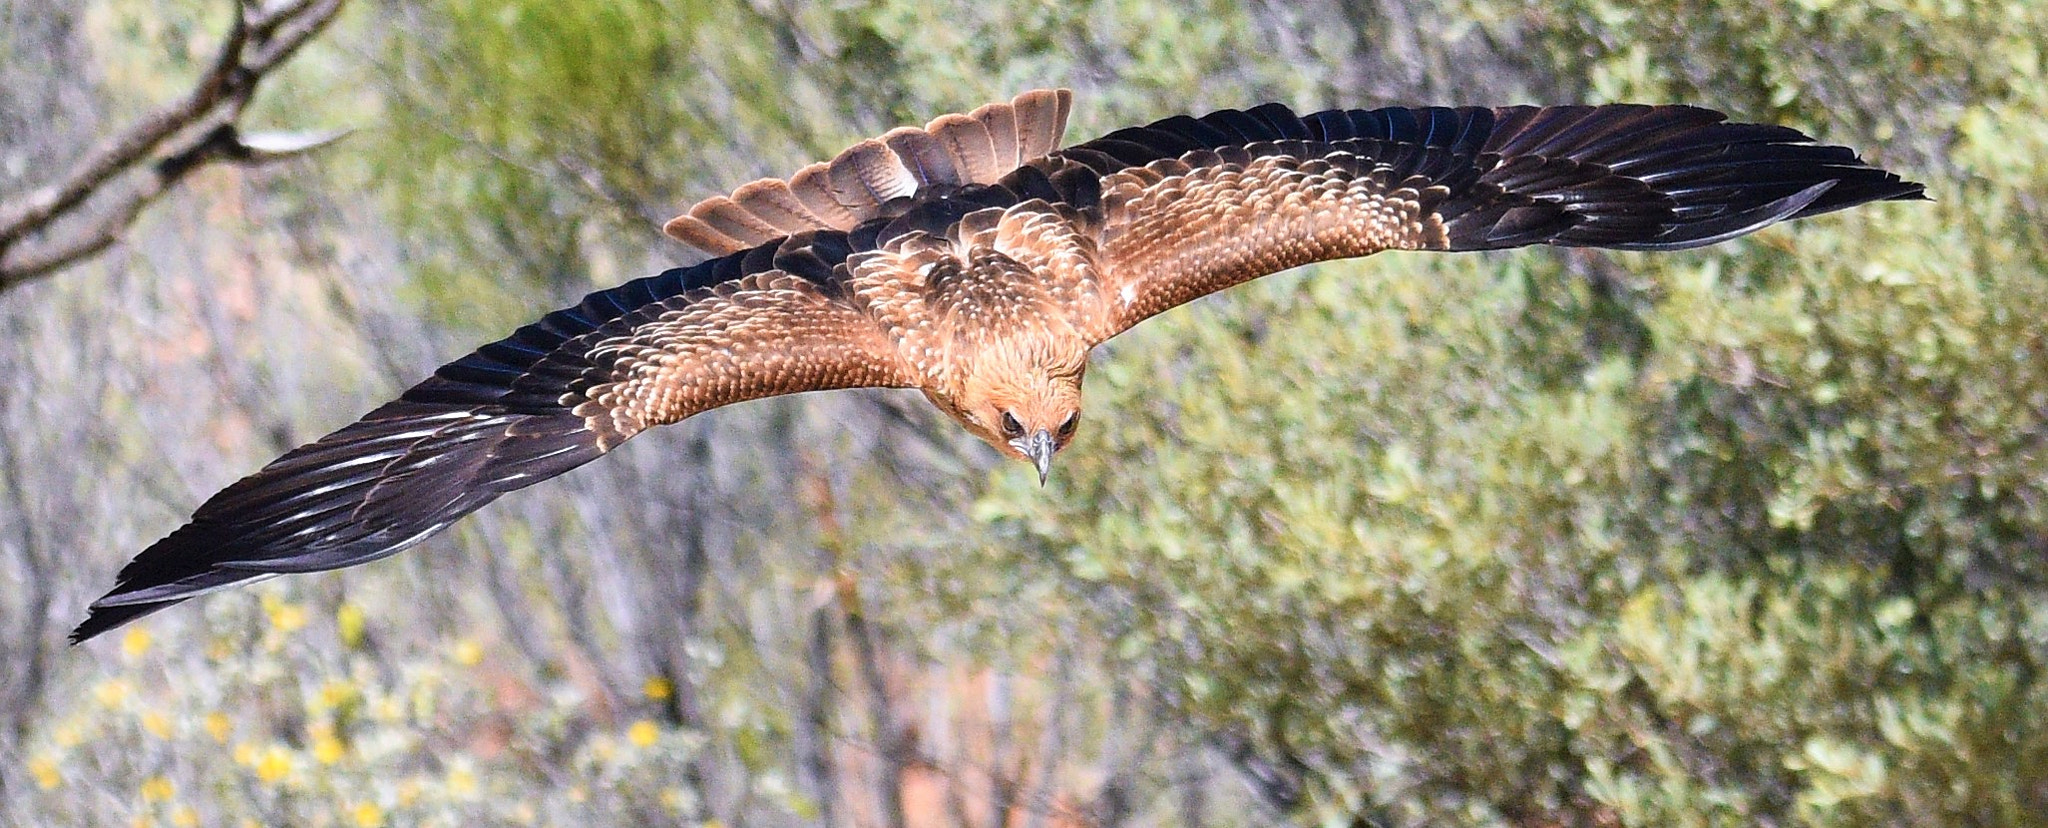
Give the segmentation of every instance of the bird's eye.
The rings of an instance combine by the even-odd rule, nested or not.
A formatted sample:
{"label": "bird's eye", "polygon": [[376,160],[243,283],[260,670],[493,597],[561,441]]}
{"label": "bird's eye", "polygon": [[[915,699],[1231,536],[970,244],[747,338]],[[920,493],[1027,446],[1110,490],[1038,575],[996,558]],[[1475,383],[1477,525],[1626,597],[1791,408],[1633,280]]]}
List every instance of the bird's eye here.
{"label": "bird's eye", "polygon": [[1075,432],[1078,425],[1078,412],[1072,412],[1061,424],[1057,430],[1057,436],[1063,441],[1072,437]]}
{"label": "bird's eye", "polygon": [[1006,411],[1002,415],[1001,424],[1004,436],[1011,439],[1022,437],[1024,433],[1024,429],[1021,423],[1011,413]]}

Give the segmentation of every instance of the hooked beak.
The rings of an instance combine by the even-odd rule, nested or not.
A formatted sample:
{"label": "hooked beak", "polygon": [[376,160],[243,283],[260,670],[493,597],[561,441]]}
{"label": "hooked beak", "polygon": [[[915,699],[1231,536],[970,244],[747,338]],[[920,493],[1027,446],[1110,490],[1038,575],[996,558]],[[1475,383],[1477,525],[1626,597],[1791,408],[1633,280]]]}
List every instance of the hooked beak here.
{"label": "hooked beak", "polygon": [[1049,475],[1052,457],[1056,450],[1056,445],[1050,432],[1041,428],[1033,434],[1010,441],[1009,445],[1017,450],[1031,460],[1037,468],[1042,486],[1046,483]]}

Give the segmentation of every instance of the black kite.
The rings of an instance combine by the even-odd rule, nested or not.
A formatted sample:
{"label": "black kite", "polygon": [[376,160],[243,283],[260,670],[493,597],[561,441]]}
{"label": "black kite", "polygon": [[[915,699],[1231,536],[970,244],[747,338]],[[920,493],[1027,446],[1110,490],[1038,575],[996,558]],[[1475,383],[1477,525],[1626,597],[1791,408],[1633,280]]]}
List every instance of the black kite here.
{"label": "black kite", "polygon": [[643,430],[735,402],[803,391],[873,386],[913,388],[1003,454],[1034,463],[1041,477],[1079,425],[1082,377],[1091,348],[1151,316],[1224,288],[1306,263],[1397,250],[1474,251],[1539,244],[1672,251],[1730,239],[1776,223],[1875,201],[1920,198],[1923,188],[1786,127],[1735,123],[1706,108],[1643,105],[1329,110],[1302,117],[1277,104],[1167,119],[1057,150],[1071,100],[1068,91],[1038,91],[858,144],[830,162],[700,203],[666,229],[714,258],[599,292],[452,363],[355,423],[291,452],[204,502],[190,522],[136,556],[71,637],[77,642],[184,599],[265,575],[333,569],[396,554],[496,498],[593,460]]}

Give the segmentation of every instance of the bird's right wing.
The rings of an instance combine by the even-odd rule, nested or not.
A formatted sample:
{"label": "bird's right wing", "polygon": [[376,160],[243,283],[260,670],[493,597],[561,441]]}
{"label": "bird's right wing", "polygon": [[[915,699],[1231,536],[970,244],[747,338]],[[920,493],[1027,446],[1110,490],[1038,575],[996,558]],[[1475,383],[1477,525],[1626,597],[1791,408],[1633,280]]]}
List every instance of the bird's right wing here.
{"label": "bird's right wing", "polygon": [[291,452],[205,501],[188,523],[136,556],[71,637],[76,642],[183,599],[265,575],[333,569],[383,557],[405,549],[496,498],[589,462],[644,429],[742,400],[814,390],[913,384],[886,333],[843,294],[844,234],[804,233],[774,244],[603,290],[448,365],[361,420]]}

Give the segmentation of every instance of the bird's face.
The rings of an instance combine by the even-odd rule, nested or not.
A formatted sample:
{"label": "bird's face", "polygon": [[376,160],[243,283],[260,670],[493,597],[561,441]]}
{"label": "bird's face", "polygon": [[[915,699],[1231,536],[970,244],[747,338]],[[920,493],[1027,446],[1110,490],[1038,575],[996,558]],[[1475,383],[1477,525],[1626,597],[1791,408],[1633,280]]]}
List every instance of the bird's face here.
{"label": "bird's face", "polygon": [[969,430],[1007,456],[1033,464],[1043,484],[1050,473],[1052,457],[1072,441],[1080,424],[1082,368],[1067,371],[1039,370],[990,377],[988,382],[972,385],[950,405],[941,404]]}

